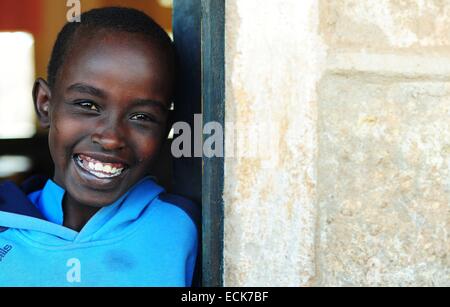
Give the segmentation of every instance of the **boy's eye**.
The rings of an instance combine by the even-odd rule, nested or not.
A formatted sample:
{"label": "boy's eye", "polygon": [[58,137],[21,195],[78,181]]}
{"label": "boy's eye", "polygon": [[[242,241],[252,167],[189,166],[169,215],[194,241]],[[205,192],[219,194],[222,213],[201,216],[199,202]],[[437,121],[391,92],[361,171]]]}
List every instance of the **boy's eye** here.
{"label": "boy's eye", "polygon": [[146,114],[138,113],[140,114],[136,114],[132,115],[130,119],[133,120],[144,121],[153,122],[157,122],[153,117]]}
{"label": "boy's eye", "polygon": [[87,101],[83,101],[81,102],[77,102],[77,105],[81,106],[82,108],[87,109],[93,111],[97,111],[98,113],[99,109],[94,103]]}

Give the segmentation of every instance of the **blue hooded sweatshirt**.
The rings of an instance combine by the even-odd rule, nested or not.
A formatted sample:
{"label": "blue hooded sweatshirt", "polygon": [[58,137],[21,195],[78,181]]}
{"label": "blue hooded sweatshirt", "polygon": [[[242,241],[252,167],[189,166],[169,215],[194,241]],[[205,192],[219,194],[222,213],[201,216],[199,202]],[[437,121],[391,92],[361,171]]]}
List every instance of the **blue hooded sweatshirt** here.
{"label": "blue hooded sweatshirt", "polygon": [[114,203],[99,210],[88,222],[80,232],[64,227],[62,203],[65,191],[51,180],[41,181],[33,179],[20,188],[8,181],[0,185],[0,286],[160,286],[178,287],[191,286],[198,248],[198,231],[196,225],[198,221],[195,205],[182,198],[165,194],[163,189],[149,178],[145,178]]}

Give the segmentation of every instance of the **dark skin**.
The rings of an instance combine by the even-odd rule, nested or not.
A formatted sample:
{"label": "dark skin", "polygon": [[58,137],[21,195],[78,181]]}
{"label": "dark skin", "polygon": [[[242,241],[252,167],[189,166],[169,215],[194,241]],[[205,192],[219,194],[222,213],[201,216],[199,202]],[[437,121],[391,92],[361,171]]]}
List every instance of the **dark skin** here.
{"label": "dark skin", "polygon": [[[172,97],[174,80],[173,67],[167,52],[146,37],[139,34],[102,30],[90,35],[84,35],[80,29],[75,38],[76,43],[67,55],[63,64],[59,69],[55,84],[51,90],[43,79],[37,79],[33,93],[35,107],[41,126],[49,129],[49,147],[55,166],[54,181],[66,191],[63,203],[64,220],[63,225],[79,232],[93,215],[100,209],[113,203],[123,195],[134,185],[147,175],[158,154],[169,129],[170,113],[169,109]],[[77,157],[88,156],[102,162],[123,167],[122,173],[114,178],[99,178],[77,164]]]}

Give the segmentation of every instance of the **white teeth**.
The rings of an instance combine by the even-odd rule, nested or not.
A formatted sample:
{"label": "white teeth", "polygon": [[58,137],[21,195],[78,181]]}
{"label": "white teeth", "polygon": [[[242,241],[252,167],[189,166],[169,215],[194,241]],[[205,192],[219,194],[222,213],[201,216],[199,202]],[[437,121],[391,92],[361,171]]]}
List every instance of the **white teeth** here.
{"label": "white teeth", "polygon": [[77,161],[80,166],[88,171],[97,177],[102,178],[111,178],[117,176],[118,176],[123,172],[124,168],[120,168],[112,167],[112,166],[108,164],[104,164],[99,162],[95,163],[91,161],[86,166],[80,158],[78,158]]}
{"label": "white teeth", "polygon": [[112,169],[113,168],[109,165],[105,165],[105,167],[104,165],[102,171],[106,172],[107,173],[111,173]]}
{"label": "white teeth", "polygon": [[115,174],[120,173],[124,170],[122,169],[124,168],[118,169],[117,168],[107,164],[97,163],[90,162],[88,165],[90,170],[95,171],[99,171],[111,174]]}
{"label": "white teeth", "polygon": [[98,171],[102,171],[103,169],[103,165],[100,163],[96,163],[95,166],[95,170]]}

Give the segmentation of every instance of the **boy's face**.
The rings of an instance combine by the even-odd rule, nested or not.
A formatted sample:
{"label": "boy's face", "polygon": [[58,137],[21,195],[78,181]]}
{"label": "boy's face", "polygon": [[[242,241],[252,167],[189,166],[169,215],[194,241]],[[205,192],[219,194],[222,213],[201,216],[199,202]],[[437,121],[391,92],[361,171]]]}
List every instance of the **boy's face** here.
{"label": "boy's face", "polygon": [[52,92],[41,79],[35,89],[35,102],[42,124],[49,127],[49,146],[55,166],[55,182],[65,188],[69,195],[81,204],[97,207],[111,204],[147,174],[167,133],[167,123],[173,84],[173,73],[166,54],[147,39],[135,34],[116,32],[109,32],[105,30],[92,36],[77,38],[77,44],[66,55],[65,61],[59,72]]}

